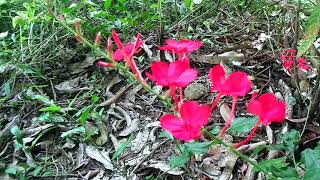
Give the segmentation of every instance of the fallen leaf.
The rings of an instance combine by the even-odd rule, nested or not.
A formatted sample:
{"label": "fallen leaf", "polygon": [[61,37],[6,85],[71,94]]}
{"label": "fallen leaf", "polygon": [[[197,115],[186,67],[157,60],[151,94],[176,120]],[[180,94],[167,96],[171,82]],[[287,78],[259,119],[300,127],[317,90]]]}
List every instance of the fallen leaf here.
{"label": "fallen leaf", "polygon": [[231,110],[226,104],[222,104],[220,107],[220,113],[225,122],[227,122],[229,118],[231,113]]}
{"label": "fallen leaf", "polygon": [[114,168],[112,163],[111,162],[111,158],[110,160],[109,155],[108,153],[104,151],[100,151],[94,147],[92,146],[87,146],[86,149],[86,154],[93,159],[97,160],[98,161],[103,164],[105,168],[109,170],[113,170]]}
{"label": "fallen leaf", "polygon": [[151,160],[149,161],[144,163],[144,165],[148,167],[157,169],[166,173],[173,175],[180,175],[184,173],[184,171],[183,171],[178,168],[176,168],[172,169],[168,163],[163,161]]}

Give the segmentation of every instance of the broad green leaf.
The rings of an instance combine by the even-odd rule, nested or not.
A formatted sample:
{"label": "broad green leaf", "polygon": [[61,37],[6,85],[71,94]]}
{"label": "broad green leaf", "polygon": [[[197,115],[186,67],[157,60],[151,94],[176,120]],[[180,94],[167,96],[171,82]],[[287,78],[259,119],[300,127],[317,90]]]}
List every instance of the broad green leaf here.
{"label": "broad green leaf", "polygon": [[177,168],[182,167],[190,160],[190,157],[186,155],[183,155],[179,156],[173,155],[172,157],[171,155],[170,161],[170,163],[169,161],[171,167],[173,168]]}
{"label": "broad green leaf", "polygon": [[72,135],[77,134],[85,133],[85,127],[78,127],[73,129],[72,129],[68,131],[62,133],[61,136],[63,138],[68,137]]}
{"label": "broad green leaf", "polygon": [[276,159],[264,160],[258,163],[258,164],[261,168],[266,170],[271,169],[274,167],[276,167],[280,169],[281,168],[286,167],[289,165],[284,161],[287,159],[283,158],[280,158]]}
{"label": "broad green leaf", "polygon": [[105,0],[104,5],[105,10],[107,10],[111,7],[112,1],[113,0]]}
{"label": "broad green leaf", "polygon": [[187,151],[188,151],[194,154],[200,154],[207,153],[209,148],[212,143],[212,142],[208,141],[210,142],[197,142],[185,143],[184,145]]}
{"label": "broad green leaf", "polygon": [[232,123],[229,130],[230,133],[239,133],[250,132],[253,127],[254,127],[258,120],[258,117],[254,116],[252,117],[245,117],[235,118]]}
{"label": "broad green leaf", "polygon": [[133,134],[131,134],[126,142],[120,145],[120,146],[113,155],[112,158],[112,160],[114,160],[118,158],[123,154],[125,150],[131,143],[134,137]]}
{"label": "broad green leaf", "polygon": [[51,105],[51,106],[43,108],[42,108],[38,111],[49,112],[57,112],[61,110],[62,108],[62,107],[55,105]]}
{"label": "broad green leaf", "polygon": [[283,142],[284,148],[290,152],[290,153],[294,153],[296,149],[297,144],[298,145],[300,137],[300,133],[297,130],[293,129],[288,132],[286,132],[283,136]]}
{"label": "broad green leaf", "polygon": [[311,15],[308,19],[304,36],[302,40],[300,41],[298,49],[298,55],[296,56],[300,56],[304,54],[313,44],[315,40],[316,40],[319,33],[320,27],[320,6],[317,6],[313,11]]}
{"label": "broad green leaf", "polygon": [[315,150],[309,149],[304,150],[301,154],[302,154],[302,161],[304,162],[305,166],[305,172],[304,179],[307,180],[317,180],[320,175],[320,160],[319,145]]}

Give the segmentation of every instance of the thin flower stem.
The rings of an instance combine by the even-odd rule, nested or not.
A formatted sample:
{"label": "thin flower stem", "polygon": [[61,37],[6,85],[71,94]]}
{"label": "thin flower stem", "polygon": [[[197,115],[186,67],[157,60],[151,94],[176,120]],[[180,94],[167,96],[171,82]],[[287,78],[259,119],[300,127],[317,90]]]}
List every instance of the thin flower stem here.
{"label": "thin flower stem", "polygon": [[258,128],[261,122],[260,119],[259,119],[256,124],[252,131],[250,133],[247,137],[247,138],[240,142],[234,145],[235,148],[239,148],[239,147],[248,143],[254,136],[255,135]]}
{"label": "thin flower stem", "polygon": [[219,92],[215,99],[210,108],[210,112],[216,107],[220,100],[223,94]]}
{"label": "thin flower stem", "polygon": [[170,89],[170,94],[172,97],[174,101],[175,106],[174,111],[177,112],[178,112],[179,108],[179,104],[177,103],[179,103],[176,93],[176,86],[171,86],[169,87]]}
{"label": "thin flower stem", "polygon": [[222,138],[223,138],[227,130],[230,126],[234,117],[234,115],[237,103],[238,98],[235,96],[234,95],[233,100],[231,112],[226,124],[221,131],[220,136]]}
{"label": "thin flower stem", "polygon": [[235,149],[235,148],[228,144],[224,142],[223,141],[222,139],[218,138],[211,133],[211,132],[204,128],[203,127],[202,132],[205,134],[213,141],[219,143],[217,144],[221,144],[227,148],[233,153],[239,157],[246,162],[250,164],[256,168],[258,170],[262,172],[271,179],[278,179],[271,173],[273,172],[269,172],[259,166],[255,161],[251,160],[251,158],[241,153]]}

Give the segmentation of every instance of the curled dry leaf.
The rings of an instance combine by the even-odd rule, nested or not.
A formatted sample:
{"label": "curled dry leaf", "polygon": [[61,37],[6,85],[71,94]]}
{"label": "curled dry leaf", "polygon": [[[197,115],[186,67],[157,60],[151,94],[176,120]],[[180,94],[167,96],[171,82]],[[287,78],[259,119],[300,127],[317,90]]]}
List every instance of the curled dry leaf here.
{"label": "curled dry leaf", "polygon": [[96,148],[92,146],[87,146],[86,149],[86,154],[93,159],[94,159],[98,161],[103,164],[105,168],[109,170],[113,170],[114,168],[113,164],[111,163],[111,159],[109,157],[109,153],[108,153],[104,151],[100,151]]}
{"label": "curled dry leaf", "polygon": [[227,122],[227,121],[229,118],[231,114],[231,110],[226,104],[222,104],[220,107],[220,113],[225,122]]}

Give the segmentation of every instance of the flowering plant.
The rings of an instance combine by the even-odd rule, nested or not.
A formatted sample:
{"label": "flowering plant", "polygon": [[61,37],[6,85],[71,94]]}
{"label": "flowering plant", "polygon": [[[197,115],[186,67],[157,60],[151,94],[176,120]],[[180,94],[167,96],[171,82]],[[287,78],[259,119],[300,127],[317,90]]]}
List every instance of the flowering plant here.
{"label": "flowering plant", "polygon": [[[211,92],[218,92],[214,101],[210,106],[206,105],[202,105],[194,101],[184,101],[182,89],[196,79],[198,74],[197,70],[190,66],[189,54],[202,46],[202,41],[183,40],[179,41],[173,40],[167,40],[165,45],[160,47],[160,50],[164,50],[169,51],[178,57],[176,61],[169,63],[160,60],[151,64],[151,72],[146,72],[146,75],[159,86],[168,87],[175,105],[174,110],[175,114],[164,114],[160,119],[161,127],[171,133],[177,139],[185,141],[190,141],[201,138],[202,132],[202,128],[209,123],[210,115],[213,110],[217,105],[223,96],[231,96],[233,99],[231,113],[225,125],[220,132],[220,137],[223,137],[231,125],[233,120],[237,104],[238,98],[245,96],[252,90],[252,84],[247,73],[239,71],[233,72],[228,76],[226,71],[222,65],[217,65],[211,68],[209,73],[209,77],[212,83]],[[259,120],[256,125],[246,139],[234,145],[236,148],[249,142],[256,132],[261,122],[266,126],[273,122],[281,123],[285,119],[286,109],[286,105],[283,101],[279,101],[273,93],[266,93],[257,98],[257,92],[252,94],[252,98],[248,105],[248,111],[253,114],[259,116]],[[116,62],[125,60],[131,69],[138,81],[146,83],[135,63],[133,55],[139,52],[139,48],[144,43],[140,39],[140,34],[138,34],[135,42],[123,46],[117,33],[113,29],[112,34],[113,38],[117,45],[118,49],[113,53],[112,48],[108,48],[109,53],[112,53],[112,57]],[[291,62],[294,57],[294,50],[288,50],[289,55],[283,55],[284,66],[288,68],[291,67]],[[101,61],[97,64],[104,67],[112,67],[111,65]],[[177,96],[177,90],[179,90],[179,96]],[[301,63],[305,62],[301,60]]]}

